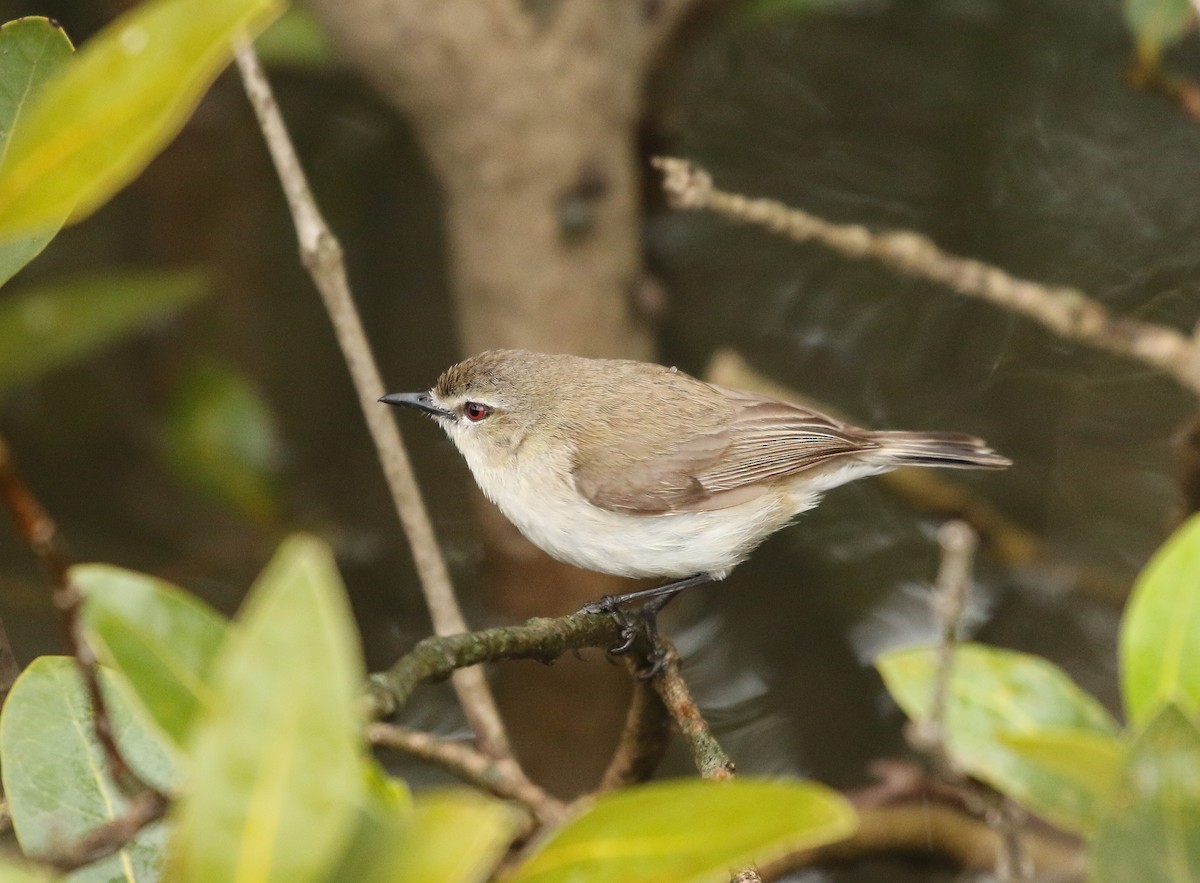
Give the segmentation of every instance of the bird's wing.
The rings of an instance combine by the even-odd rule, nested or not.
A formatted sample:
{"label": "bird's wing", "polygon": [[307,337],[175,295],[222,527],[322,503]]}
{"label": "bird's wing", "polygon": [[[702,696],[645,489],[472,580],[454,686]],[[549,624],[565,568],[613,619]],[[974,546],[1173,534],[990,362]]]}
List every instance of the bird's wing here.
{"label": "bird's wing", "polygon": [[800,406],[723,389],[735,405],[732,415],[723,425],[682,438],[659,439],[640,448],[626,437],[617,448],[586,451],[576,455],[573,476],[576,488],[591,504],[614,511],[647,515],[718,509],[740,504],[761,494],[772,480],[798,473],[839,457],[877,448],[870,434]]}

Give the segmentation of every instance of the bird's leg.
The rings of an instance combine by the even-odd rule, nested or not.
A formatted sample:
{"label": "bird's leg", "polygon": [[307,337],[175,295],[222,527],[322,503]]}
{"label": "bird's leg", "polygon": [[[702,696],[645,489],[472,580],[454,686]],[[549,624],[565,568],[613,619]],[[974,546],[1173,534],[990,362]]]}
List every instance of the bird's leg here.
{"label": "bird's leg", "polygon": [[578,614],[602,613],[600,612],[614,613],[620,607],[634,601],[654,599],[662,597],[671,598],[686,589],[712,581],[712,576],[706,573],[700,573],[656,587],[618,595],[608,595],[587,604],[580,610]]}
{"label": "bird's leg", "polygon": [[[614,616],[621,627],[622,643],[607,652],[620,655],[627,652],[636,640],[638,631],[637,620],[644,622],[651,645],[650,657],[652,665],[645,677],[654,677],[661,669],[665,653],[658,637],[657,616],[668,603],[685,589],[709,582],[713,578],[708,574],[701,573],[650,589],[619,595],[606,596],[584,606],[579,612],[583,614],[605,612]],[[631,612],[620,609],[627,603],[647,599],[641,607]]]}

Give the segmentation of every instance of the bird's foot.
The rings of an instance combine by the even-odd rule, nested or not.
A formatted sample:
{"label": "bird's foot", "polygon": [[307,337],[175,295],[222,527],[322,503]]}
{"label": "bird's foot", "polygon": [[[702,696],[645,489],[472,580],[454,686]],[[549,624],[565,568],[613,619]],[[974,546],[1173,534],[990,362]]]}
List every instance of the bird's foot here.
{"label": "bird's foot", "polygon": [[[649,646],[647,653],[649,667],[639,672],[639,676],[648,679],[655,677],[661,673],[666,664],[667,650],[660,638],[657,626],[657,616],[670,601],[685,589],[708,582],[713,578],[704,572],[662,586],[621,595],[608,595],[584,605],[578,613],[585,614],[606,613],[614,617],[620,628],[621,643],[607,651],[611,655],[619,655],[629,652],[638,641],[639,632],[644,632]],[[631,610],[624,608],[628,602],[646,600],[641,607]]]}
{"label": "bird's foot", "polygon": [[655,598],[636,609],[630,610],[621,607],[623,600],[620,596],[606,596],[584,606],[578,613],[583,614],[606,613],[612,616],[620,628],[620,643],[608,649],[607,653],[613,656],[622,655],[632,650],[640,635],[644,635],[648,646],[646,658],[649,663],[648,667],[637,671],[638,678],[651,679],[661,673],[665,665],[667,650],[660,637],[657,625],[657,616],[673,595]]}
{"label": "bird's foot", "polygon": [[611,655],[620,655],[626,653],[632,648],[638,637],[638,623],[637,611],[631,612],[626,610],[621,606],[624,599],[620,596],[605,596],[595,601],[590,602],[580,609],[578,615],[603,613],[610,615],[619,626],[621,642],[606,651]]}

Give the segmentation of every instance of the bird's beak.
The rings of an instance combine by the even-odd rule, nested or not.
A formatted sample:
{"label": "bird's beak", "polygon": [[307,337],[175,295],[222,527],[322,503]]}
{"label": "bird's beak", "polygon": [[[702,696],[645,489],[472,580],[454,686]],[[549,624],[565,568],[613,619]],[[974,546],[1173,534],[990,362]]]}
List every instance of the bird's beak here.
{"label": "bird's beak", "polygon": [[384,395],[379,401],[390,405],[412,407],[438,417],[454,419],[455,414],[434,404],[428,392],[416,392],[414,393],[399,393]]}

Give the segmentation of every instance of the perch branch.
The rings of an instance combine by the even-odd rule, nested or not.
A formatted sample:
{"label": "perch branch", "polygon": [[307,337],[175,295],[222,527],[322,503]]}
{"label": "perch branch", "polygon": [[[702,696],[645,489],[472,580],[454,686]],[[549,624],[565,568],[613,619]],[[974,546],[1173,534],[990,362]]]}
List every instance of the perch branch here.
{"label": "perch branch", "polygon": [[613,617],[605,614],[588,614],[555,618],[535,618],[521,626],[501,627],[461,634],[429,637],[419,642],[389,669],[372,675],[368,687],[368,712],[375,718],[389,717],[403,709],[417,686],[425,682],[443,680],[464,667],[510,659],[532,659],[549,663],[565,652],[586,647],[611,647],[620,640],[620,627]]}
{"label": "perch branch", "polygon": [[0,436],[0,495],[12,518],[17,532],[52,580],[54,602],[60,613],[69,649],[74,659],[90,703],[93,733],[103,752],[109,773],[119,790],[130,799],[125,812],[72,843],[35,859],[62,871],[73,870],[118,851],[148,824],[163,817],[169,803],[168,797],[137,774],[127,761],[117,743],[105,696],[101,688],[96,655],[84,637],[81,616],[83,595],[71,581],[65,545],[57,526],[16,470],[6,441]]}
{"label": "perch branch", "polygon": [[[532,659],[549,663],[567,651],[590,647],[611,647],[621,639],[621,626],[613,616],[600,613],[533,619],[521,626],[503,627],[449,636],[436,636],[424,639],[387,671],[373,674],[369,680],[367,700],[369,715],[376,718],[390,717],[404,708],[415,689],[422,683],[444,679],[462,667],[513,659]],[[734,765],[712,735],[679,672],[678,657],[673,647],[664,640],[667,654],[661,673],[652,679],[651,684],[691,749],[698,770],[705,778],[726,779],[733,775]],[[644,627],[634,647],[634,653],[644,653],[649,644]]]}
{"label": "perch branch", "polygon": [[466,782],[497,797],[515,801],[525,806],[540,824],[550,826],[560,823],[567,815],[566,806],[529,781],[522,773],[514,760],[507,758],[493,759],[466,744],[438,738],[423,731],[376,721],[367,727],[367,738],[374,745],[402,752],[439,767]]}
{"label": "perch branch", "polygon": [[[377,403],[386,392],[350,292],[340,244],[320,214],[270,88],[252,46],[243,42],[236,47],[236,61],[282,185],[295,223],[303,263],[309,271],[327,309],[353,381],[399,517],[408,539],[436,634],[443,635],[465,632],[467,627],[455,597],[450,578],[393,415]],[[482,750],[494,757],[512,757],[509,741],[490,690],[480,669],[466,669],[454,673],[453,685]]]}
{"label": "perch branch", "polygon": [[716,189],[709,173],[687,161],[673,158],[656,158],[653,164],[664,173],[664,188],[676,208],[707,209],[733,220],[758,225],[799,242],[818,242],[849,258],[875,260],[897,272],[939,283],[963,295],[981,299],[1033,320],[1061,337],[1136,359],[1169,375],[1194,394],[1200,395],[1200,347],[1192,338],[1172,328],[1112,314],[1080,290],[1063,286],[1050,286],[1019,278],[981,261],[954,256],[942,251],[929,237],[910,231],[874,232],[861,225],[839,225],[771,199],[756,199]]}

